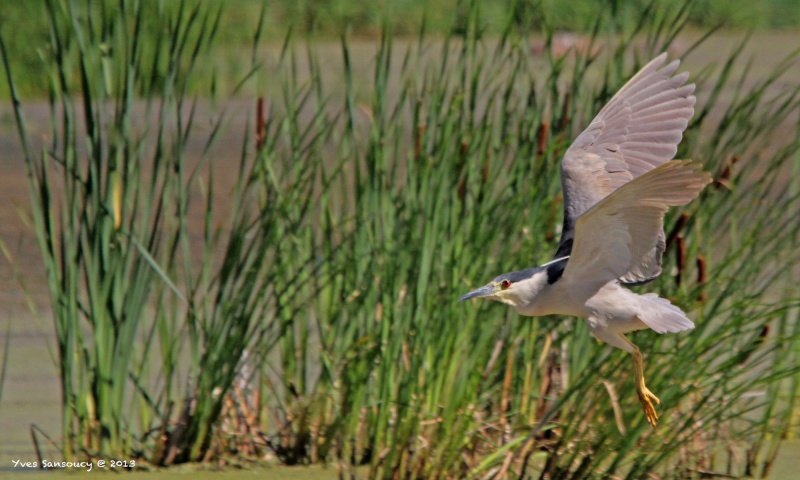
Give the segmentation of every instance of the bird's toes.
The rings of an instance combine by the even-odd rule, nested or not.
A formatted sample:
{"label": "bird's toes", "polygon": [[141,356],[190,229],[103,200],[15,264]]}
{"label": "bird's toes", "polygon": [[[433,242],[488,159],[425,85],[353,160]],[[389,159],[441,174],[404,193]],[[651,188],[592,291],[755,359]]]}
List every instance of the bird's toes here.
{"label": "bird's toes", "polygon": [[658,418],[657,414],[653,411],[652,414],[647,416],[648,423],[654,428],[656,427],[658,422]]}
{"label": "bird's toes", "polygon": [[645,416],[649,424],[654,428],[656,427],[658,420],[658,415],[652,403],[660,404],[660,400],[650,391],[645,386],[641,391],[637,391],[640,402],[642,405]]}
{"label": "bird's toes", "polygon": [[655,428],[658,420],[658,416],[656,411],[651,403],[647,402],[646,404],[643,404],[644,410],[645,415],[648,422],[651,426]]}
{"label": "bird's toes", "polygon": [[660,405],[661,403],[660,399],[651,391],[645,387],[644,386],[643,393],[642,391],[644,397],[653,402],[656,404]]}

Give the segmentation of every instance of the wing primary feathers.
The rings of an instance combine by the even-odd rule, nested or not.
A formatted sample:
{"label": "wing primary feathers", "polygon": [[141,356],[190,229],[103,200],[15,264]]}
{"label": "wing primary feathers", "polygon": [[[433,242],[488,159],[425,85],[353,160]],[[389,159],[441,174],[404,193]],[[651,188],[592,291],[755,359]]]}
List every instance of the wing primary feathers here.
{"label": "wing primary feathers", "polygon": [[[578,219],[592,207],[622,186],[671,160],[676,153],[684,131],[694,112],[694,84],[685,84],[688,79],[688,72],[677,72],[680,63],[678,59],[666,64],[666,54],[661,54],[646,65],[627,82],[601,110],[586,129],[576,139],[564,155],[561,164],[561,175],[564,203],[564,217],[561,238],[555,258],[570,255],[574,244],[575,226]],[[644,283],[659,275],[664,246],[664,234],[662,230],[642,267],[622,274],[619,279],[625,283]]]}
{"label": "wing primary feathers", "polygon": [[575,236],[571,256],[562,277],[569,282],[578,285],[598,286],[626,276],[632,271],[636,277],[652,270],[650,253],[660,247],[663,252],[663,240],[659,239],[663,231],[663,217],[670,206],[684,205],[697,197],[699,193],[711,180],[710,174],[700,170],[698,165],[687,161],[670,161],[627,183],[598,203],[578,219],[575,228]]}

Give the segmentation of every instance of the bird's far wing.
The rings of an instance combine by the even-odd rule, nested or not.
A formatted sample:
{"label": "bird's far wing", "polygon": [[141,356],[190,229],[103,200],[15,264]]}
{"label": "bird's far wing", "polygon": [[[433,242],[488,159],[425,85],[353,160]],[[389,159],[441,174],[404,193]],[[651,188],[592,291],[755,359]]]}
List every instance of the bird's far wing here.
{"label": "bird's far wing", "polygon": [[[564,219],[560,244],[555,259],[571,254],[575,222],[583,213],[622,185],[673,158],[688,122],[694,111],[694,84],[684,85],[689,73],[675,74],[680,62],[676,60],[666,65],[666,54],[661,54],[645,66],[615,94],[584,131],[576,139],[564,155],[561,165],[561,175],[564,200]],[[663,230],[659,235],[659,240],[650,253],[649,269],[622,273],[619,278],[626,283],[644,282],[658,275],[664,246]]]}
{"label": "bird's far wing", "polygon": [[699,165],[684,161],[669,161],[625,184],[598,203],[578,219],[575,226],[575,237],[572,252],[561,280],[569,284],[594,288],[619,278],[629,272],[639,275],[652,269],[650,253],[656,244],[663,227],[663,217],[669,206],[685,205],[695,197],[711,179],[709,174],[699,170]]}

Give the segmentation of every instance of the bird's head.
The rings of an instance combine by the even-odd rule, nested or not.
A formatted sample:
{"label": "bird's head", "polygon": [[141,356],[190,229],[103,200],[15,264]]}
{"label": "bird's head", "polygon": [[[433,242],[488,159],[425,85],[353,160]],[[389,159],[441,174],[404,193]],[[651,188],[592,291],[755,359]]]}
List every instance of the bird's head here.
{"label": "bird's head", "polygon": [[504,303],[514,307],[520,307],[530,302],[536,295],[541,287],[540,282],[538,277],[542,277],[541,272],[542,268],[531,268],[525,270],[507,273],[498,276],[487,284],[479,288],[473,290],[461,296],[458,300],[464,300],[472,298],[483,297]]}

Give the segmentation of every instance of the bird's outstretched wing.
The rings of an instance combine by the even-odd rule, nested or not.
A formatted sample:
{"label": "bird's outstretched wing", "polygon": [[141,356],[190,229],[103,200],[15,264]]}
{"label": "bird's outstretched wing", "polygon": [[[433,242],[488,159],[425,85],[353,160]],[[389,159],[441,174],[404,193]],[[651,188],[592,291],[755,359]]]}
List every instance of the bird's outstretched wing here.
{"label": "bird's outstretched wing", "polygon": [[636,275],[641,275],[652,270],[652,251],[663,228],[663,217],[669,206],[685,205],[695,197],[711,179],[710,174],[699,170],[699,165],[684,161],[669,161],[623,185],[598,203],[581,216],[576,223],[573,249],[561,280],[568,284],[593,289],[619,278],[630,272]]}
{"label": "bird's outstretched wing", "polygon": [[[576,139],[564,155],[561,165],[561,175],[564,200],[564,218],[561,239],[555,258],[571,255],[575,222],[595,204],[623,185],[673,158],[688,122],[694,111],[694,84],[684,85],[689,73],[675,74],[680,62],[676,60],[664,66],[667,54],[661,54],[645,66],[615,94],[583,132]],[[662,229],[647,261],[647,267],[620,273],[620,280],[625,283],[642,283],[658,276],[664,247],[664,234]]]}

